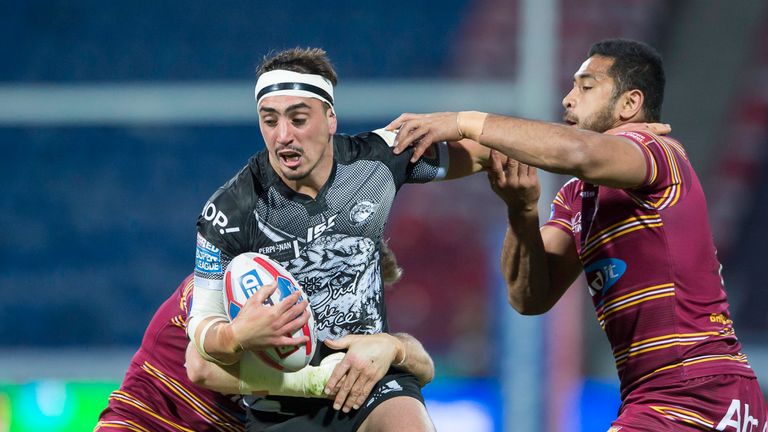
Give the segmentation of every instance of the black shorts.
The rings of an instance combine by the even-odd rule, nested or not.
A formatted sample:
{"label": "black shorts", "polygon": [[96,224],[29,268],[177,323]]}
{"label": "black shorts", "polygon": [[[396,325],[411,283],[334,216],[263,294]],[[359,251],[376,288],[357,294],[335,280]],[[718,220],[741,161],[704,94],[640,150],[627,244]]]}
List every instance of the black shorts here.
{"label": "black shorts", "polygon": [[404,396],[412,397],[424,404],[424,399],[417,378],[411,374],[390,369],[387,374],[376,384],[363,406],[358,410],[352,410],[348,413],[334,410],[332,406],[334,400],[328,399],[277,397],[270,397],[257,399],[249,404],[252,408],[247,410],[246,432],[308,432],[319,431],[354,432],[374,409],[379,404],[393,397]]}

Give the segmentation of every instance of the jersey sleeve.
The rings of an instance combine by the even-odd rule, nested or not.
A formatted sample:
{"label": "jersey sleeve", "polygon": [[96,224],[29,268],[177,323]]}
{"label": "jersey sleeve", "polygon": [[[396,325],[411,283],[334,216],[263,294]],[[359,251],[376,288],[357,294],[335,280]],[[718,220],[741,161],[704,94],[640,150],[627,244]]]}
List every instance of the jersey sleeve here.
{"label": "jersey sleeve", "polygon": [[201,323],[209,318],[220,320],[227,320],[223,299],[224,281],[224,271],[233,257],[248,250],[249,219],[253,192],[253,181],[248,166],[226,184],[217,190],[206,203],[197,220],[197,233],[194,276],[194,294],[188,321],[188,333],[195,344],[200,343],[193,336]]}
{"label": "jersey sleeve", "polygon": [[639,147],[644,156],[646,164],[646,176],[644,182],[639,186],[626,191],[645,207],[660,210],[675,205],[688,188],[690,181],[692,168],[684,149],[678,142],[671,138],[659,136],[645,132],[627,131],[616,134],[626,138]]}
{"label": "jersey sleeve", "polygon": [[551,204],[550,216],[544,226],[550,226],[561,230],[570,236],[574,237],[574,213],[572,205],[574,189],[577,179],[574,178],[563,186],[556,195]]}
{"label": "jersey sleeve", "polygon": [[448,148],[445,142],[434,144],[416,163],[411,163],[410,159],[413,154],[413,149],[409,148],[397,156],[393,151],[396,134],[381,128],[371,132],[358,135],[356,137],[365,141],[369,150],[374,158],[383,162],[391,171],[398,187],[405,183],[425,183],[442,179],[447,175],[448,157]]}

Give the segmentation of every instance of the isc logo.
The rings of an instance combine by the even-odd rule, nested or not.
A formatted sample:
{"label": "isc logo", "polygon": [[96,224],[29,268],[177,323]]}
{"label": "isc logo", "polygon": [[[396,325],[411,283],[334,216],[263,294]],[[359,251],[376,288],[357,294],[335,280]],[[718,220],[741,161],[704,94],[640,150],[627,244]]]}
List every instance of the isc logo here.
{"label": "isc logo", "polygon": [[307,231],[307,242],[311,242],[317,238],[321,235],[327,230],[335,226],[335,220],[338,215],[334,215],[326,219],[328,220],[312,227],[309,227]]}

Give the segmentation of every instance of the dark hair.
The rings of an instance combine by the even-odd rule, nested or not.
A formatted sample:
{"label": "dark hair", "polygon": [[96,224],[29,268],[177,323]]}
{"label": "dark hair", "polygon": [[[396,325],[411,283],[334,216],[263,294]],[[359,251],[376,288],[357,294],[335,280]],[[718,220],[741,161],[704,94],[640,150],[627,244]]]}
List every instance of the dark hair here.
{"label": "dark hair", "polygon": [[614,99],[627,91],[636,89],[641,91],[644,96],[643,111],[645,115],[645,120],[651,122],[658,122],[661,118],[661,109],[663,101],[665,80],[662,59],[659,53],[653,48],[641,42],[623,39],[609,39],[594,43],[590,49],[588,57],[596,55],[613,58],[614,62],[608,72],[615,82]]}
{"label": "dark hair", "polygon": [[301,73],[320,75],[326,78],[336,87],[337,81],[337,75],[327,55],[326,51],[320,48],[301,48],[297,47],[266,55],[257,69],[257,76],[269,71],[281,69]]}

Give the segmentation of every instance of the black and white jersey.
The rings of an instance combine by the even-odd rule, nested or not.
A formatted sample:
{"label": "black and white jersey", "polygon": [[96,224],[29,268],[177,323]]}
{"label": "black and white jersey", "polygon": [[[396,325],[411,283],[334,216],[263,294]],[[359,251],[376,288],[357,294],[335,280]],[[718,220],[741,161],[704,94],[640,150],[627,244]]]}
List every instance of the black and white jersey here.
{"label": "black and white jersey", "polygon": [[336,338],[349,334],[369,334],[388,331],[379,262],[382,237],[395,195],[403,183],[423,183],[444,177],[447,164],[447,152],[444,145],[438,146],[439,150],[415,163],[410,163],[411,149],[396,156],[382,136],[392,139],[388,132],[378,131],[353,136],[335,135],[333,141],[334,163],[330,177],[315,199],[296,192],[286,186],[270,165],[267,152],[262,151],[251,158],[246,166],[210,198],[198,220],[198,236],[195,281],[196,289],[223,290],[223,271],[232,257],[245,252],[262,253],[281,263],[299,281],[309,298],[316,322],[319,340]]}

